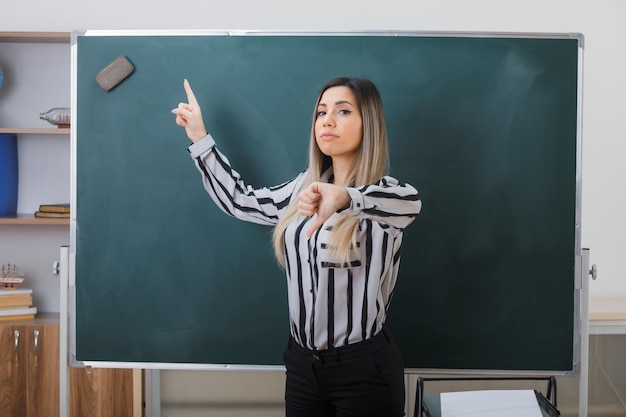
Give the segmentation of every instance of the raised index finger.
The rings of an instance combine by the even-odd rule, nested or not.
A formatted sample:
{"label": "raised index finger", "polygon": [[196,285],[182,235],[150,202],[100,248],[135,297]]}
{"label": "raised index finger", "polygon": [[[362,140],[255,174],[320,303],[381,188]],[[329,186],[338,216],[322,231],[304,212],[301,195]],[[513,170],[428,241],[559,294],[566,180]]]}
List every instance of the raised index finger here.
{"label": "raised index finger", "polygon": [[189,103],[189,104],[193,104],[195,105],[197,104],[197,100],[193,92],[187,79],[185,79],[184,82],[184,87]]}

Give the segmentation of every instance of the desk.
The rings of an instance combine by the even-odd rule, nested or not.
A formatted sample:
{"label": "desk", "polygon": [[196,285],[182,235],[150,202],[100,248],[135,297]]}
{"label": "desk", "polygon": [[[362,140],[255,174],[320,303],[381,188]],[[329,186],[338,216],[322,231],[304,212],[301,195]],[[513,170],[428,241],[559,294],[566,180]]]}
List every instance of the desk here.
{"label": "desk", "polygon": [[626,297],[618,298],[589,298],[589,335],[595,335],[618,334],[626,334]]}
{"label": "desk", "polygon": [[[441,417],[441,394],[424,394],[424,403],[428,411],[424,412],[425,417]],[[559,414],[552,412],[552,414],[547,406],[543,406],[540,402],[540,410],[543,417],[551,417],[556,416]],[[544,401],[547,402],[547,400]]]}
{"label": "desk", "polygon": [[[414,412],[413,417],[441,417],[441,393],[426,393],[424,387],[426,382],[458,382],[462,384],[479,382],[484,383],[490,381],[500,384],[507,383],[520,383],[529,384],[542,381],[547,383],[546,392],[545,396],[539,389],[533,389],[540,409],[543,417],[559,417],[559,412],[556,408],[556,378],[553,376],[530,376],[526,377],[522,376],[494,377],[464,376],[424,377],[418,376],[416,382],[416,394]],[[500,386],[498,389],[511,389],[511,387]],[[489,391],[489,388],[483,387],[485,393]],[[458,389],[454,389],[451,391],[465,391]],[[525,391],[533,388],[524,388]],[[516,390],[520,388],[512,388]]]}

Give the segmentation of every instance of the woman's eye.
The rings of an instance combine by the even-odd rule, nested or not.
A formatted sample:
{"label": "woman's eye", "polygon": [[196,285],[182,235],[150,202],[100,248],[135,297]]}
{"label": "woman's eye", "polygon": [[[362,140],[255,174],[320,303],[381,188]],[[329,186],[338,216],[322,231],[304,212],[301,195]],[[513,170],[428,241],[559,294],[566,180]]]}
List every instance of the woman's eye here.
{"label": "woman's eye", "polygon": [[326,111],[322,110],[317,112],[317,117],[324,116],[326,113]]}
{"label": "woman's eye", "polygon": [[349,110],[343,109],[339,111],[339,114],[342,115],[347,115],[351,113],[351,111]]}

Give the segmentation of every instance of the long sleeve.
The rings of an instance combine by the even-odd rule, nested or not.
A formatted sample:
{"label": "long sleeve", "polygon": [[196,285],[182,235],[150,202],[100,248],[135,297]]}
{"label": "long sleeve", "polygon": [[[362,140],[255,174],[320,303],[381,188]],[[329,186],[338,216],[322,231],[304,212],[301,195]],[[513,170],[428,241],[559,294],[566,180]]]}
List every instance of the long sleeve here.
{"label": "long sleeve", "polygon": [[351,205],[340,213],[368,219],[391,226],[398,231],[404,230],[415,218],[420,212],[422,203],[417,190],[409,184],[400,184],[394,177],[384,176],[377,183],[357,188],[347,187],[351,200]]}
{"label": "long sleeve", "polygon": [[188,147],[188,150],[202,176],[202,181],[205,189],[219,208],[227,214],[242,220],[265,225],[275,225],[278,221],[281,214],[287,207],[293,193],[298,190],[304,177],[302,173],[295,178],[282,184],[268,188],[264,187],[256,189],[245,184],[239,173],[232,168],[228,160],[217,148],[210,134],[204,138]]}
{"label": "long sleeve", "polygon": [[[349,262],[337,264],[330,247],[332,228],[321,226],[309,239],[306,235],[306,225],[312,217],[296,216],[285,230],[285,267],[287,279],[291,334],[300,345],[313,349],[322,349],[341,346],[359,342],[375,335],[382,329],[393,294],[398,274],[404,229],[415,219],[421,208],[421,201],[416,188],[387,176],[374,183],[360,187],[346,187],[352,202],[341,214],[358,217],[359,223],[355,248],[358,253],[352,253]],[[230,216],[259,224],[274,225],[279,221],[294,194],[300,189],[306,174],[301,172],[296,178],[275,187],[257,189],[247,186],[223,154],[219,152],[212,137],[208,135],[189,147],[189,152],[201,174],[204,187],[220,209]],[[321,181],[327,180],[332,172],[322,175]],[[337,213],[327,221],[329,226]]]}

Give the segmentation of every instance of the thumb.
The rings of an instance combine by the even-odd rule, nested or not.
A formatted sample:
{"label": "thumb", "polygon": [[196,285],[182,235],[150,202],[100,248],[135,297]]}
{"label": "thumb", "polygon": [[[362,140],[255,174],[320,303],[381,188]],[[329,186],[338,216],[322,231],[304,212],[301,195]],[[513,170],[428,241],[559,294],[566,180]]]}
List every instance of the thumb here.
{"label": "thumb", "polygon": [[313,218],[313,220],[311,224],[307,230],[307,238],[310,239],[314,232],[324,223],[324,219],[318,215]]}

